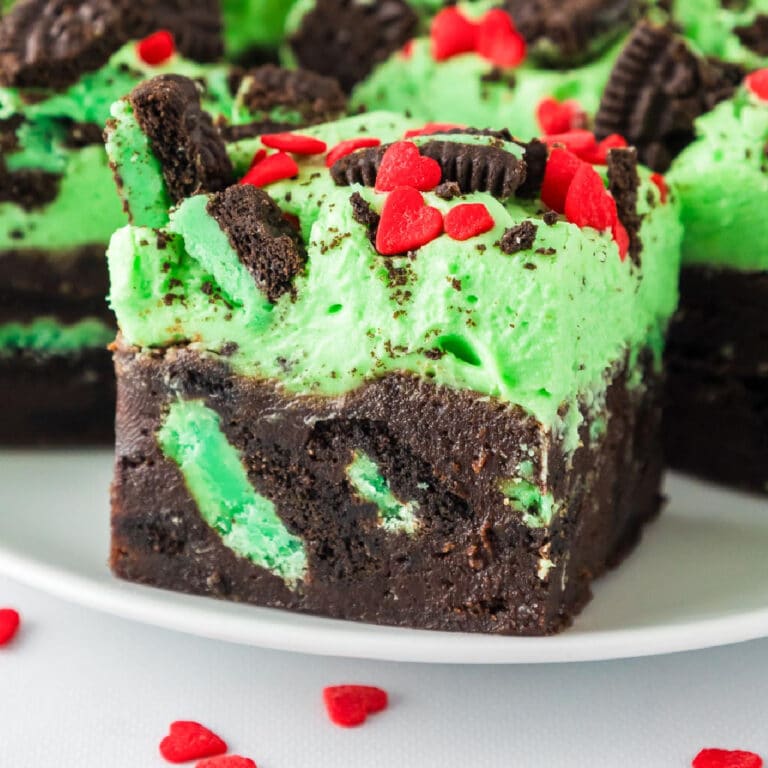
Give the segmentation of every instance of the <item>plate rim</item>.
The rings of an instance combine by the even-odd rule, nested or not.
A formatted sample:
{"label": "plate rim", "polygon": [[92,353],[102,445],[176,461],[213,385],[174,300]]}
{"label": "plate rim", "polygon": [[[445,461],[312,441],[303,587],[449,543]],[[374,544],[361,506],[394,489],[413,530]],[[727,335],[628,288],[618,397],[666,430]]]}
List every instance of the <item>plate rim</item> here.
{"label": "plate rim", "polygon": [[[571,630],[549,637],[521,637],[399,628],[339,620],[257,606],[233,603],[121,581],[105,568],[104,582],[20,555],[0,543],[0,574],[58,598],[134,622],[209,639],[282,651],[322,656],[401,662],[449,664],[541,664],[586,662],[636,658],[699,650],[750,641],[768,636],[768,607],[729,615],[652,627],[582,632]],[[226,610],[216,616],[216,626],[200,619],[211,619],[209,605],[245,610],[242,615]],[[467,653],[465,643],[473,645],[472,653]]]}

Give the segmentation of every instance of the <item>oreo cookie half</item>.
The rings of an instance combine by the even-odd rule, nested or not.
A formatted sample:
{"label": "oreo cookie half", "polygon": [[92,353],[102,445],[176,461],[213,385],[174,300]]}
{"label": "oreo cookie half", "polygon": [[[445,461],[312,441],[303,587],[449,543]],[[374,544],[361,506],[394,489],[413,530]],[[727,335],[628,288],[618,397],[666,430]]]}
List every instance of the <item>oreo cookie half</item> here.
{"label": "oreo cookie half", "polygon": [[653,169],[662,172],[668,169],[673,158],[693,140],[695,119],[734,93],[745,73],[740,67],[713,59],[706,59],[694,53],[682,38],[669,27],[662,27],[643,21],[637,25],[616,62],[605,90],[595,120],[595,133],[599,139],[615,132],[625,137],[630,144],[637,147],[640,160]]}
{"label": "oreo cookie half", "polygon": [[[500,199],[505,199],[515,194],[526,179],[526,163],[500,147],[471,145],[457,142],[436,140],[427,142],[419,146],[420,154],[436,161],[442,169],[441,183],[452,182],[457,183],[461,195],[476,192],[487,192]],[[331,168],[331,175],[337,185],[342,186],[357,184],[371,187],[375,185],[376,177],[387,146],[358,150],[338,160]]]}

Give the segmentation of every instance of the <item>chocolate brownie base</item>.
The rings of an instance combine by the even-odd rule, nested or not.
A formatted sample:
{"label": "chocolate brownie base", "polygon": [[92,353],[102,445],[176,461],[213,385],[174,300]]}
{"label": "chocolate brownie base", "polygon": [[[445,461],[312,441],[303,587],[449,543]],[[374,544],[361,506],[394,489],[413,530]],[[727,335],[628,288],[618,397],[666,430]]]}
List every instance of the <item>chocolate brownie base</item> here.
{"label": "chocolate brownie base", "polygon": [[[657,513],[660,503],[660,381],[648,365],[645,386],[628,389],[626,369],[617,372],[607,395],[607,432],[592,442],[589,422],[581,429],[582,444],[568,461],[561,447],[524,411],[466,392],[449,390],[406,375],[390,375],[336,398],[293,397],[273,383],[234,376],[222,358],[203,357],[188,349],[146,353],[118,346],[115,357],[118,383],[116,466],[112,495],[112,568],[121,578],[175,590],[365,622],[432,629],[530,635],[551,634],[564,628],[589,599],[592,580],[620,561],[636,541],[644,523]],[[163,456],[156,437],[168,402],[178,398],[201,398],[218,413],[228,441],[239,450],[254,488],[272,501],[286,527],[305,542],[308,576],[291,590],[279,577],[235,555],[201,517],[176,464]],[[379,526],[376,507],[355,497],[344,473],[354,450],[362,450],[376,461],[397,497],[418,500],[420,526],[416,535],[389,532]],[[567,512],[557,516],[550,528],[527,527],[499,489],[499,478],[515,475],[518,464],[532,461],[536,477],[546,461],[550,488],[557,503],[569,499]],[[540,571],[542,557],[556,563],[548,573]]]}
{"label": "chocolate brownie base", "polygon": [[110,443],[114,435],[114,407],[115,395],[114,372],[109,352],[103,349],[88,349],[76,354],[48,355],[27,351],[0,355],[0,395],[3,405],[3,415],[0,419],[0,444],[5,446],[58,445],[93,445]]}
{"label": "chocolate brownie base", "polygon": [[667,356],[668,371],[665,419],[665,449],[670,466],[715,482],[723,483],[754,492],[768,493],[768,313],[768,272],[746,272],[698,266],[683,268],[681,279],[681,305],[671,327]]}

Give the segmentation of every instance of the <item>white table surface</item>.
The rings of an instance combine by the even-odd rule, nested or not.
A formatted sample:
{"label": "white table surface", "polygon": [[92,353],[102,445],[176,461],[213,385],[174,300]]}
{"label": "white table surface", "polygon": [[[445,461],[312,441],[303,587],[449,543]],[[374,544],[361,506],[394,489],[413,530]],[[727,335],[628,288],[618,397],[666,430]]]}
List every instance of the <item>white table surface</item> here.
{"label": "white table surface", "polygon": [[[197,719],[217,731],[233,750],[254,758],[260,768],[435,768],[488,766],[508,768],[656,768],[685,768],[701,746],[753,749],[768,757],[768,640],[707,651],[626,661],[565,665],[489,667],[429,666],[310,657],[225,644],[137,624],[77,607],[0,577],[0,607],[16,607],[23,615],[23,629],[11,645],[0,650],[0,767],[7,768],[152,768],[164,765],[156,746],[173,719]],[[391,707],[356,730],[339,729],[327,721],[320,699],[322,686],[346,682],[378,684],[390,691]]]}

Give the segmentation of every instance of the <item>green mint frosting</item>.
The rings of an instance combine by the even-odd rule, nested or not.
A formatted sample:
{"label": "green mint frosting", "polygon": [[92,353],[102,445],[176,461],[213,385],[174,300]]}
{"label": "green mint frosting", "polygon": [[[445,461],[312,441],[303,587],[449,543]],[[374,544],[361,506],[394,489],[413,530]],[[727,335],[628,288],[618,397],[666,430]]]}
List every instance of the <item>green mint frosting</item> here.
{"label": "green mint frosting", "polygon": [[0,325],[0,355],[24,349],[53,354],[64,354],[78,351],[87,348],[105,348],[114,339],[114,329],[99,319],[87,318],[72,324],[64,324],[52,317],[39,317],[28,323],[11,322]]}
{"label": "green mint frosting", "polygon": [[[286,293],[270,310],[256,296],[233,249],[223,239],[205,208],[205,198],[186,200],[171,217],[163,243],[150,230],[130,227],[117,231],[110,246],[111,300],[126,342],[142,347],[162,347],[185,340],[204,353],[237,348],[227,359],[236,373],[280,381],[287,390],[299,394],[342,395],[371,379],[396,371],[409,372],[455,389],[466,389],[518,404],[564,436],[568,446],[576,447],[581,403],[600,405],[611,369],[649,345],[660,357],[667,320],[676,307],[681,230],[674,195],[667,205],[658,205],[658,191],[643,170],[640,194],[642,269],[621,260],[610,235],[560,221],[549,227],[540,218],[540,203],[511,199],[505,204],[482,192],[466,196],[460,202],[484,202],[496,222],[492,231],[462,243],[443,235],[418,250],[413,257],[381,257],[371,245],[365,228],[353,219],[349,196],[356,191],[380,211],[386,196],[368,188],[335,187],[321,157],[302,159],[298,178],[270,185],[269,192],[285,211],[298,216],[308,251],[308,268],[295,279],[296,299]],[[395,115],[377,113],[302,130],[333,145],[341,139],[370,134],[387,141],[402,135],[409,123]],[[505,230],[529,219],[539,225],[533,249],[509,256],[497,244]],[[246,168],[255,145],[233,147],[233,158],[241,169]],[[457,203],[426,193],[425,202],[445,212]],[[398,270],[408,278],[404,287],[391,278]],[[518,145],[506,144],[507,151],[520,154]]]}
{"label": "green mint frosting", "polygon": [[200,400],[172,402],[158,435],[158,441],[165,455],[177,464],[205,522],[220,535],[224,544],[237,554],[274,573],[292,587],[304,577],[307,567],[306,555],[300,538],[290,533],[278,515],[273,503],[254,489],[238,452],[229,442],[221,430],[218,414]]}
{"label": "green mint frosting", "polygon": [[296,0],[222,0],[225,48],[228,56],[235,57],[247,53],[249,49],[260,47],[264,48],[275,47],[282,41],[286,19]]}
{"label": "green mint frosting", "polygon": [[697,139],[677,157],[667,178],[677,191],[681,204],[681,215],[684,226],[683,264],[704,264],[748,271],[768,269],[768,249],[762,245],[768,241],[768,218],[765,213],[768,202],[768,163],[765,152],[768,135],[768,103],[748,94],[743,88],[733,99],[724,102],[696,121]]}
{"label": "green mint frosting", "polygon": [[494,73],[492,64],[475,53],[464,54],[439,62],[432,58],[429,38],[417,38],[408,58],[398,52],[376,68],[369,78],[354,89],[351,100],[351,108],[373,108],[403,111],[424,122],[451,122],[482,127],[507,127],[512,134],[526,140],[541,134],[536,118],[536,107],[542,98],[551,96],[559,100],[576,99],[588,114],[594,114],[622,43],[615,45],[595,61],[580,67],[567,70],[542,69],[527,61],[513,69]]}
{"label": "green mint frosting", "polygon": [[750,26],[758,15],[768,13],[768,0],[741,0],[737,2],[727,3],[720,0],[673,0],[673,17],[681,27],[683,32],[704,54],[739,63],[750,69],[765,66],[768,61],[768,57],[763,57],[744,45],[736,33],[737,28]]}
{"label": "green mint frosting", "polygon": [[393,493],[388,482],[381,472],[378,466],[368,455],[361,451],[354,451],[353,460],[346,470],[348,480],[360,498],[377,506],[379,513],[381,526],[388,531],[414,534],[418,526],[418,520],[416,516],[419,506],[418,501],[401,502]]}

